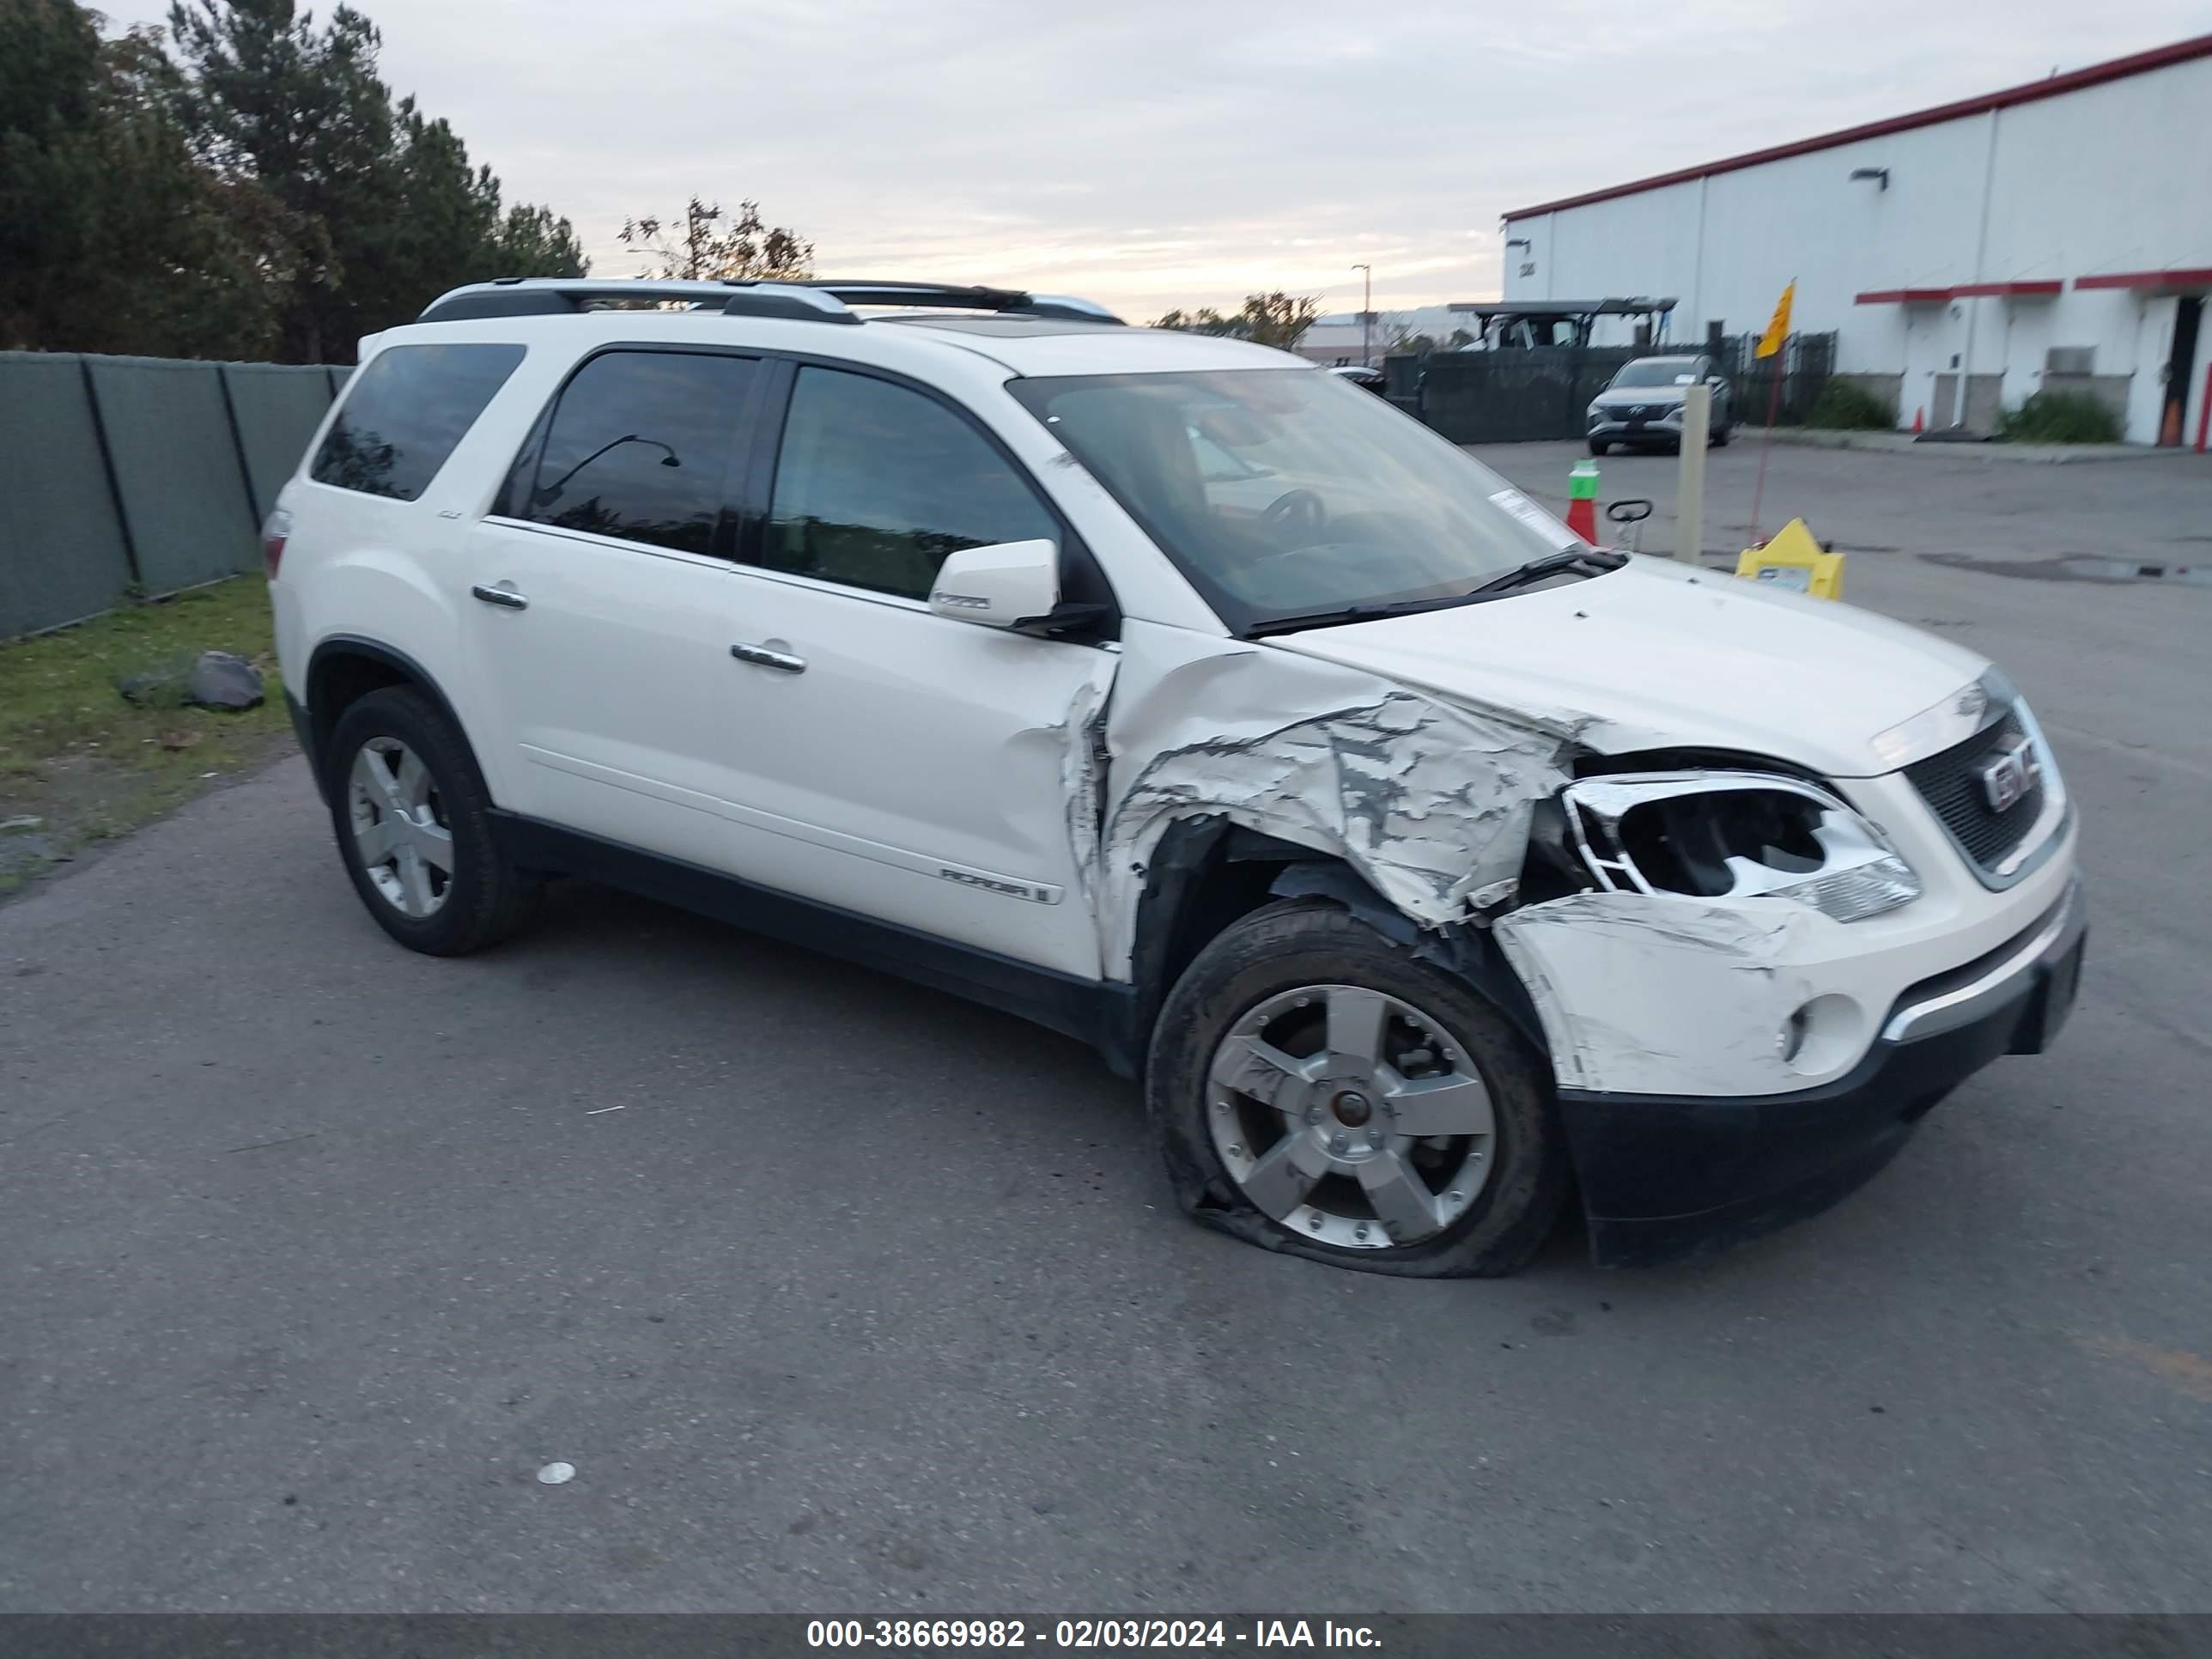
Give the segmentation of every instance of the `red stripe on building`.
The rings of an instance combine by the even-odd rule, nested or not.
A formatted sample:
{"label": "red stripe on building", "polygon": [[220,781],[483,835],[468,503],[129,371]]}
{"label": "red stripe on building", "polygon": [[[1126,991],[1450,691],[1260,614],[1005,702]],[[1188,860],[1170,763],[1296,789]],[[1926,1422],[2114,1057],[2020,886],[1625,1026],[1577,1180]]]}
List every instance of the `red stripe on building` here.
{"label": "red stripe on building", "polygon": [[2212,266],[2078,276],[2072,281],[2075,289],[2186,289],[2212,288]]}

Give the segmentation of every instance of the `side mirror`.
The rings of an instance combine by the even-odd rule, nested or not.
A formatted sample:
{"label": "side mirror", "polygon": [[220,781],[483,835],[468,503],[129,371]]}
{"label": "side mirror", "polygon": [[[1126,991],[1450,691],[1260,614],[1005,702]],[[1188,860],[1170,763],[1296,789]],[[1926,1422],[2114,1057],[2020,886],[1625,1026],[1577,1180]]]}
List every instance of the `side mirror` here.
{"label": "side mirror", "polygon": [[1040,538],[966,548],[950,554],[942,563],[929,593],[929,609],[936,616],[1006,629],[1053,614],[1059,602],[1059,551],[1054,541]]}

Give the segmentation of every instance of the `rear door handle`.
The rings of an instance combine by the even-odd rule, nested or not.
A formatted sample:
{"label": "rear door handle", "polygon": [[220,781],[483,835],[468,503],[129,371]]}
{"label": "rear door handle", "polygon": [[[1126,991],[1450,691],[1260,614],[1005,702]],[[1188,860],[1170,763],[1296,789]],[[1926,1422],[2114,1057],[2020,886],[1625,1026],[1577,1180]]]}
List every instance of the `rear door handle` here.
{"label": "rear door handle", "polygon": [[527,610],[529,602],[526,596],[510,588],[477,584],[471,588],[473,597],[479,600],[497,606],[518,611]]}
{"label": "rear door handle", "polygon": [[731,655],[742,661],[791,673],[803,672],[808,665],[804,658],[748,642],[738,642],[730,647]]}

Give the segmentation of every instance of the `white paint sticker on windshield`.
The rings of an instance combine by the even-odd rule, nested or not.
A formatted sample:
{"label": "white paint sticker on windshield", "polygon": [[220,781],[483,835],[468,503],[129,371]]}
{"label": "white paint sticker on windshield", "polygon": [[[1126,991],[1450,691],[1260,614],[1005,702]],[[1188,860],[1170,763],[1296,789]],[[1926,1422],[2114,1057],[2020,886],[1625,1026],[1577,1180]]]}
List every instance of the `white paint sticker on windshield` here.
{"label": "white paint sticker on windshield", "polygon": [[1550,544],[1563,550],[1583,546],[1583,538],[1556,517],[1515,489],[1510,487],[1492,494],[1488,500],[1545,539]]}

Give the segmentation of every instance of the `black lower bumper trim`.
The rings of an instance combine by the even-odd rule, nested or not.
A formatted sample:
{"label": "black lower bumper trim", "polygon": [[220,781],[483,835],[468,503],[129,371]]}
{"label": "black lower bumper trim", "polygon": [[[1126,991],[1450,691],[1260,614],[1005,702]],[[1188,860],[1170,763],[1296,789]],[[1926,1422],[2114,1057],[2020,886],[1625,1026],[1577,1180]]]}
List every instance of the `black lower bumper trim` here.
{"label": "black lower bumper trim", "polygon": [[2087,929],[2077,927],[2022,971],[1971,1021],[1917,1040],[1877,1042],[1854,1071],[1827,1085],[1790,1094],[1742,1097],[1641,1096],[1562,1090],[1559,1099],[1589,1220],[1593,1257],[1599,1266],[1643,1266],[1708,1253],[1820,1212],[1865,1182],[1896,1154],[1924,1115],[1960,1084],[2002,1054],[2041,1052],[2053,1037],[2075,994]]}

